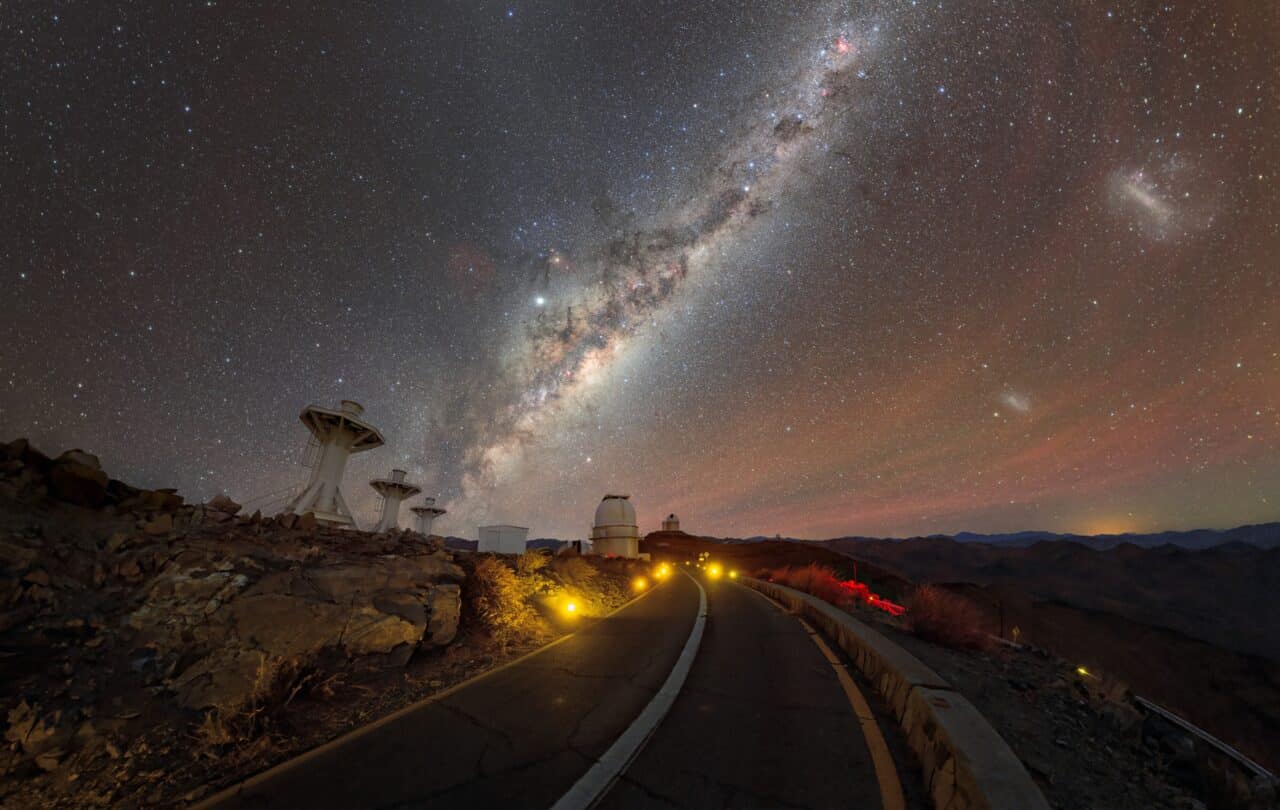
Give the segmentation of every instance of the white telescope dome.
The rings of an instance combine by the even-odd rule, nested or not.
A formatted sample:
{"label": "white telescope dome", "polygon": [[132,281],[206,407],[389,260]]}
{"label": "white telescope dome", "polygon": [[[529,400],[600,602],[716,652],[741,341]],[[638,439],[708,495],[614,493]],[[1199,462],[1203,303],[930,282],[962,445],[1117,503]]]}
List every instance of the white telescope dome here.
{"label": "white telescope dome", "polygon": [[606,495],[596,509],[591,536],[596,553],[607,555],[627,557],[636,557],[638,553],[639,532],[636,512],[627,495]]}

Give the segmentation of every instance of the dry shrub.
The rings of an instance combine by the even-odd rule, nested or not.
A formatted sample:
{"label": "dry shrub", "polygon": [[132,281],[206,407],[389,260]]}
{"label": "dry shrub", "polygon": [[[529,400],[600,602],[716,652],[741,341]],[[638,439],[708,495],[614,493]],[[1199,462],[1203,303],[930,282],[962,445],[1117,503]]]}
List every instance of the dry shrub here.
{"label": "dry shrub", "polygon": [[205,714],[195,731],[196,741],[207,755],[216,756],[216,751],[231,746],[239,747],[259,739],[278,729],[282,713],[298,695],[313,690],[323,693],[332,686],[333,679],[321,681],[319,669],[298,657],[270,657],[264,656],[258,666],[250,696],[242,704],[215,707]]}
{"label": "dry shrub", "polygon": [[931,585],[923,585],[916,588],[908,603],[905,616],[909,629],[920,638],[953,648],[984,649],[990,646],[990,640],[983,628],[984,622],[980,608],[972,601],[956,593]]}
{"label": "dry shrub", "polygon": [[567,556],[557,559],[554,569],[559,578],[567,585],[584,590],[590,590],[599,576],[597,568],[580,556]]}
{"label": "dry shrub", "polygon": [[494,638],[507,638],[532,626],[536,619],[536,613],[526,600],[527,589],[512,569],[496,558],[486,557],[477,562],[467,582],[463,592],[467,610]]}
{"label": "dry shrub", "polygon": [[827,566],[812,563],[806,566],[796,567],[784,567],[767,572],[767,579],[806,592],[837,606],[848,607],[854,600],[854,596],[849,589],[842,586],[842,581],[833,569]]}
{"label": "dry shrub", "polygon": [[549,564],[550,560],[549,556],[537,550],[527,550],[516,558],[516,574],[521,577],[530,577],[536,575]]}

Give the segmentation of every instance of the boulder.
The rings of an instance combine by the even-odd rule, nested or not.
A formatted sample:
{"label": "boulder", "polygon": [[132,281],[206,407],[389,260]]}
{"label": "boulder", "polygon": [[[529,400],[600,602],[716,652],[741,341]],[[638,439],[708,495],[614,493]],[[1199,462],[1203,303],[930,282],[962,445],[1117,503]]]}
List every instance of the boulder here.
{"label": "boulder", "polygon": [[25,439],[16,439],[5,446],[5,456],[10,460],[20,460],[24,466],[36,473],[43,475],[49,468],[52,463],[51,459],[35,448]]}
{"label": "boulder", "polygon": [[25,753],[33,755],[64,746],[74,734],[75,727],[61,710],[44,715],[24,700],[8,713],[8,727],[4,735],[7,741],[19,744]]}
{"label": "boulder", "polygon": [[0,458],[7,460],[14,460],[21,461],[25,453],[30,446],[29,441],[23,438],[19,438],[0,446]]}
{"label": "boulder", "polygon": [[80,451],[68,451],[56,460],[50,470],[48,484],[51,497],[79,506],[91,508],[100,508],[107,503],[107,493],[108,477],[97,464],[96,458]]}
{"label": "boulder", "polygon": [[343,646],[350,656],[391,652],[401,644],[416,646],[421,641],[426,623],[416,624],[395,615],[386,614],[372,607],[360,607],[352,611],[343,635]]}
{"label": "boulder", "polygon": [[113,503],[120,503],[139,496],[140,490],[116,479],[109,479],[107,487],[108,498]]}
{"label": "boulder", "polygon": [[320,593],[329,600],[337,603],[348,604],[356,600],[367,600],[376,592],[397,585],[404,587],[412,587],[412,582],[393,583],[391,574],[380,566],[375,567],[357,564],[340,565],[316,568],[307,571],[307,577]]}
{"label": "boulder", "polygon": [[147,535],[154,536],[162,536],[167,534],[173,530],[174,526],[173,516],[169,513],[162,513],[157,515],[143,525],[143,530]]}
{"label": "boulder", "polygon": [[241,509],[241,505],[235,502],[225,494],[219,494],[212,499],[205,505],[206,509],[231,515],[238,513]]}
{"label": "boulder", "polygon": [[176,495],[176,490],[170,489],[160,489],[158,490],[139,490],[132,497],[122,500],[120,506],[137,512],[171,512],[181,507],[184,502],[183,497]]}
{"label": "boulder", "polygon": [[442,646],[451,643],[457,634],[461,610],[461,587],[456,584],[441,584],[432,589],[428,604],[428,624],[423,639],[423,645]]}
{"label": "boulder", "polygon": [[223,649],[198,661],[184,671],[170,683],[181,705],[194,709],[218,708],[225,711],[239,709],[251,699],[262,668],[266,665],[267,657],[259,651],[238,649]]}
{"label": "boulder", "polygon": [[372,602],[372,606],[383,613],[394,615],[419,626],[426,626],[428,622],[428,610],[422,596],[416,593],[404,592],[402,593],[381,593],[374,596]]}
{"label": "boulder", "polygon": [[243,643],[248,643],[272,657],[283,657],[313,654],[326,647],[337,646],[342,639],[349,611],[346,607],[283,594],[262,594],[234,599],[227,607],[230,619]]}
{"label": "boulder", "polygon": [[465,573],[461,567],[454,562],[452,556],[446,551],[437,551],[432,553],[407,556],[403,557],[403,562],[412,566],[415,570],[429,581],[434,582],[447,582],[462,583],[465,579]]}
{"label": "boulder", "polygon": [[96,455],[89,453],[77,448],[65,451],[55,460],[55,464],[67,462],[79,464],[89,467],[95,470],[102,471],[102,467],[100,461]]}

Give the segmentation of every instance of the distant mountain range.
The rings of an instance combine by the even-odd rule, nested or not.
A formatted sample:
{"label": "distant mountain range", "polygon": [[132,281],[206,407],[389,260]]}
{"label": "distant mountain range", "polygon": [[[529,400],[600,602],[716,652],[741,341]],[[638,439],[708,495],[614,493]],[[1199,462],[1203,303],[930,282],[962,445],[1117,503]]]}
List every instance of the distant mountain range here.
{"label": "distant mountain range", "polygon": [[[446,548],[457,551],[477,551],[479,541],[451,536],[445,536],[444,541]],[[535,538],[527,542],[527,547],[533,549],[559,549],[566,541],[550,538]]]}
{"label": "distant mountain range", "polygon": [[[1014,548],[1025,548],[1044,541],[1069,541],[1097,550],[1108,550],[1126,544],[1148,549],[1168,545],[1188,550],[1202,550],[1235,543],[1266,549],[1280,548],[1280,521],[1262,524],[1247,525],[1225,530],[1205,529],[1182,531],[1170,531],[1142,534],[1086,535],[1040,531],[988,534],[961,532],[951,535],[937,534],[923,539],[947,539],[962,543],[975,543]],[[755,536],[744,540],[729,540],[725,542],[756,542],[768,540],[782,540],[794,542],[879,541],[899,539],[850,536],[817,541],[780,537]]]}
{"label": "distant mountain range", "polygon": [[[938,534],[922,538],[888,538],[849,536],[820,540],[811,540],[778,536],[755,536],[747,538],[700,538],[706,541],[729,544],[777,541],[804,543],[832,543],[902,541],[908,539],[946,539],[961,543],[975,543],[1010,548],[1026,548],[1043,541],[1065,541],[1079,544],[1095,550],[1108,550],[1127,544],[1147,549],[1169,546],[1195,551],[1238,544],[1265,549],[1280,548],[1280,521],[1221,530],[1209,529],[1132,534],[1085,535],[1042,531],[1028,531],[988,534],[961,531],[953,535]],[[446,546],[455,550],[476,551],[477,541],[450,536],[445,538]],[[565,542],[552,538],[537,538],[529,541],[529,548],[557,548]]]}
{"label": "distant mountain range", "polygon": [[950,537],[955,541],[965,543],[974,542],[1015,547],[1026,547],[1045,540],[1064,540],[1081,544],[1097,550],[1107,550],[1123,544],[1130,544],[1145,548],[1155,548],[1166,544],[1189,550],[1201,550],[1231,543],[1242,543],[1266,549],[1280,547],[1280,523],[1273,523],[1242,526],[1226,530],[1203,529],[1186,531],[1169,531],[1145,534],[1096,535],[1092,536],[1029,531],[1005,534],[982,534],[962,532]]}

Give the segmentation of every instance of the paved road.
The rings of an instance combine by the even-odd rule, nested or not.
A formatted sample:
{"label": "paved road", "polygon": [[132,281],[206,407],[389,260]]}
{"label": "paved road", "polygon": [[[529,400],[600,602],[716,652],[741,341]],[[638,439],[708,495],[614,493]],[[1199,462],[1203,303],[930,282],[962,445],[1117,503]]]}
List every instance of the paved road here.
{"label": "paved road", "polygon": [[[689,635],[698,610],[699,590],[691,578],[678,575],[629,607],[537,655],[270,772],[212,803],[218,807],[404,808],[413,807],[549,807],[566,792],[631,724],[665,681]],[[876,777],[857,721],[831,667],[797,621],[747,589],[728,581],[703,581],[708,593],[708,618],[702,643],[681,693],[643,750],[603,800],[603,807],[880,807]]]}
{"label": "paved road", "polygon": [[643,710],[666,678],[690,633],[700,601],[697,586],[686,577],[676,576],[630,606],[541,653],[480,680],[440,700],[422,705],[388,722],[273,771],[213,807],[394,808],[551,807]]}
{"label": "paved road", "polygon": [[783,613],[762,596],[728,580],[703,581],[708,593],[708,622],[700,651],[683,689],[661,726],[600,806],[609,809],[661,807],[881,808],[877,778],[855,714],[829,663],[795,617]]}

